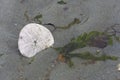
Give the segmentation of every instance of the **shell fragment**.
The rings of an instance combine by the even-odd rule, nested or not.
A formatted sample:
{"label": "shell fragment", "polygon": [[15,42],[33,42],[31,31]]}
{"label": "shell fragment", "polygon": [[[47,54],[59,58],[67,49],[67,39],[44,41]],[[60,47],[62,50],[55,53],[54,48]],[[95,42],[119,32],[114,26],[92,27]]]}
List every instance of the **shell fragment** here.
{"label": "shell fragment", "polygon": [[21,31],[19,35],[18,43],[18,47],[21,54],[26,57],[32,57],[38,53],[39,52],[53,45],[54,43],[54,39],[51,32],[46,28],[43,26],[39,24],[33,23],[29,23],[31,24],[27,24]]}

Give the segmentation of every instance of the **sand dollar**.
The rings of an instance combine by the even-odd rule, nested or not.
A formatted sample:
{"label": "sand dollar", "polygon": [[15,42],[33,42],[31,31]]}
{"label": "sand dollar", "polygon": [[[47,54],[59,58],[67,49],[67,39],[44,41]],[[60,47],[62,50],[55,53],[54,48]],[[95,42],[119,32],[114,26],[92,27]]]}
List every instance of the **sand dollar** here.
{"label": "sand dollar", "polygon": [[38,53],[39,52],[53,45],[54,43],[54,39],[51,32],[45,27],[39,24],[33,23],[29,23],[31,24],[28,24],[24,27],[23,28],[20,32],[18,42],[18,47],[21,54],[26,57],[32,57]]}

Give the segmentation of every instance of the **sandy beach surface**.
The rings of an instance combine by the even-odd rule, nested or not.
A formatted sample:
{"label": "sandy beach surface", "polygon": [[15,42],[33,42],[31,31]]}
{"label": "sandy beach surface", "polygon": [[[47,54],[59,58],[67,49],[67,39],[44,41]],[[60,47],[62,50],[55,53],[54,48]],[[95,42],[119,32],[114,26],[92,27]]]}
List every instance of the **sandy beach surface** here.
{"label": "sandy beach surface", "polygon": [[[116,61],[109,60],[105,61],[99,61],[94,64],[90,64],[86,65],[82,64],[85,60],[74,58],[73,61],[76,65],[72,68],[70,68],[64,63],[57,64],[50,72],[49,70],[49,66],[50,68],[52,64],[55,59],[56,59],[58,55],[56,51],[54,49],[50,48],[38,53],[34,58],[26,58],[21,55],[18,49],[18,43],[17,45],[20,30],[27,24],[33,22],[34,22],[38,23],[32,19],[38,14],[42,14],[41,20],[42,24],[48,23],[52,23],[58,26],[63,26],[69,24],[75,18],[79,18],[80,20],[80,24],[76,24],[69,28],[70,29],[62,30],[58,29],[53,32],[53,35],[55,39],[55,44],[52,46],[56,47],[60,47],[63,46],[69,42],[72,38],[77,36],[84,32],[88,32],[94,30],[98,31],[102,31],[106,28],[116,24],[120,24],[120,0],[63,0],[67,3],[65,4],[58,4],[58,0],[0,0],[0,80],[120,80],[120,73],[117,69],[117,66],[120,62],[120,58]],[[104,52],[110,55],[116,56],[120,57],[120,43],[119,43],[115,41],[114,42],[113,46],[109,46],[104,49]],[[83,50],[95,51],[98,49],[96,48],[86,48]],[[51,30],[51,26],[46,25],[47,28]],[[48,79],[44,78],[48,77]]]}

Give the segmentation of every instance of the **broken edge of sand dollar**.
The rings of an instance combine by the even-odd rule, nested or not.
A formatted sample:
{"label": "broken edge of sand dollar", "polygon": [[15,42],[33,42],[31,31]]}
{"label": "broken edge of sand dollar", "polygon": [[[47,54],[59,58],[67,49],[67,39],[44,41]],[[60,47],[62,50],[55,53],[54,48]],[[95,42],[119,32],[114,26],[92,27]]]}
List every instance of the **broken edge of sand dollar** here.
{"label": "broken edge of sand dollar", "polygon": [[54,39],[52,33],[45,27],[39,24],[33,23],[29,23],[31,24],[28,24],[24,27],[23,28],[20,32],[18,42],[18,48],[21,54],[24,56],[29,58],[34,56],[39,52],[53,45],[54,43]]}

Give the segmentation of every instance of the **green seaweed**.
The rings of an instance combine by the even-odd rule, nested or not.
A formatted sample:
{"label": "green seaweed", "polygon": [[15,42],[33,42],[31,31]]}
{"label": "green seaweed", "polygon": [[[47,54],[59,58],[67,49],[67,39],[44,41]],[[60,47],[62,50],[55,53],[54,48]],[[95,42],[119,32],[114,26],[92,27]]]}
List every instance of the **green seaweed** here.
{"label": "green seaweed", "polygon": [[111,37],[109,37],[108,43],[109,45],[113,45],[113,38]]}
{"label": "green seaweed", "polygon": [[34,63],[35,57],[32,57],[28,63],[28,64],[32,64],[33,61]]}
{"label": "green seaweed", "polygon": [[[113,36],[111,36],[103,32],[93,31],[92,31],[88,33],[85,32],[76,38],[75,38],[71,40],[73,42],[77,42],[78,44],[78,42],[82,44],[85,44],[87,46],[91,46],[95,47],[93,46],[100,48],[103,46],[103,48],[107,46],[108,45],[113,45]],[[99,43],[100,43],[100,44],[99,45]]]}
{"label": "green seaweed", "polygon": [[80,22],[81,21],[77,18],[73,18],[75,19],[70,23],[67,25],[68,28],[76,24],[79,24]]}
{"label": "green seaweed", "polygon": [[64,30],[69,28],[76,24],[82,23],[81,22],[78,18],[74,18],[74,20],[70,22],[70,23],[65,26],[57,26],[51,23],[47,23],[44,25],[50,25],[54,28],[53,32],[54,31],[57,29],[64,29]]}
{"label": "green seaweed", "polygon": [[[90,40],[95,38],[96,39],[95,37],[98,37],[102,35],[103,36],[105,36],[103,37],[108,39],[106,40],[105,38],[105,42],[108,43],[106,45],[112,45],[113,43],[113,38],[110,36],[105,35],[107,34],[103,34],[103,32],[92,31],[88,33],[86,33],[86,32],[82,34],[76,38],[72,39],[71,42],[70,42],[67,44],[65,46],[56,48],[56,50],[57,50],[61,53],[68,53],[75,50],[76,49],[83,48],[88,46],[92,46],[92,44],[95,44],[94,41]],[[98,46],[95,46],[99,48],[102,48],[100,47],[99,46],[99,45],[101,46],[101,45],[102,43],[101,41],[101,44],[98,44],[97,43]],[[107,46],[104,46],[104,44],[103,45],[104,47],[103,48],[105,47]],[[98,39],[99,41],[99,38]],[[103,42],[104,43],[104,40]]]}
{"label": "green seaweed", "polygon": [[68,4],[63,0],[61,0],[56,3],[63,5],[64,4]]}
{"label": "green seaweed", "polygon": [[94,61],[102,61],[111,60],[115,61],[118,60],[118,57],[114,56],[106,55],[107,54],[97,55],[93,54],[89,52],[84,52],[80,53],[71,53],[73,54],[70,53],[66,55],[64,55],[64,56],[67,61],[67,63],[69,67],[73,67],[74,65],[74,64],[71,59],[74,58],[79,58],[84,60],[88,60],[89,62],[89,60]]}
{"label": "green seaweed", "polygon": [[75,38],[71,41],[76,42],[82,42],[80,41],[85,42],[86,42],[97,36],[101,35],[103,33],[101,32],[96,31],[92,31],[88,33],[85,32],[77,37],[78,38]]}
{"label": "green seaweed", "polygon": [[92,38],[93,38],[102,34],[105,34],[103,32],[93,31],[92,31],[88,33],[86,39],[86,41],[91,39]]}
{"label": "green seaweed", "polygon": [[70,42],[72,43],[69,43],[60,49],[59,47],[60,53],[68,53],[76,49],[85,47],[87,45],[85,43],[81,43],[77,42],[79,43],[75,42]]}
{"label": "green seaweed", "polygon": [[[67,63],[70,67],[74,64],[73,63],[71,60],[74,56],[75,57],[86,60],[102,61],[111,60],[116,60],[119,58],[115,56],[106,55],[106,54],[99,55],[93,54],[89,52],[77,53],[70,53],[73,51],[80,48],[80,49],[88,46],[93,46],[91,45],[93,44],[97,44],[98,45],[94,47],[102,48],[102,49],[109,45],[113,45],[113,42],[114,36],[108,35],[107,33],[103,32],[96,31],[92,31],[87,33],[86,32],[82,34],[77,37],[72,39],[69,43],[62,47],[54,48],[54,49],[58,51],[60,55],[61,54],[64,55],[65,59],[66,59]],[[119,39],[119,37],[114,37],[117,39]],[[98,40],[97,43],[94,41]],[[100,40],[100,44],[99,42]],[[91,44],[89,43],[93,43]],[[102,43],[102,47],[101,45]]]}
{"label": "green seaweed", "polygon": [[36,15],[33,19],[35,19],[33,20],[40,24],[42,24],[41,18],[43,17],[42,14],[40,14]]}
{"label": "green seaweed", "polygon": [[76,24],[79,24],[80,22],[81,21],[77,18],[73,18],[75,19],[67,25],[65,26],[59,26],[58,28],[58,26],[55,28],[62,29],[67,29],[71,27]]}
{"label": "green seaweed", "polygon": [[101,61],[110,60],[118,60],[118,57],[114,56],[112,56],[104,54],[100,55],[100,56],[92,54],[93,53],[88,52],[85,52],[81,53],[76,53],[68,54],[68,56],[72,58],[75,57],[82,59],[89,60]]}

